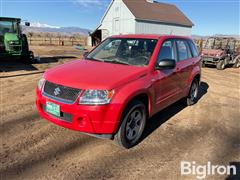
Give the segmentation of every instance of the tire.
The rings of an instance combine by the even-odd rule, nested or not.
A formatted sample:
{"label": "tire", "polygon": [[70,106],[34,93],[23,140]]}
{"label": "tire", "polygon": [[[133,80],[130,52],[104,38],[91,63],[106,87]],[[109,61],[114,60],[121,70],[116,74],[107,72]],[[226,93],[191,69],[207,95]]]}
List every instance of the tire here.
{"label": "tire", "polygon": [[240,55],[236,57],[234,61],[235,62],[233,66],[233,68],[239,68],[240,66]]}
{"label": "tire", "polygon": [[115,134],[114,139],[115,143],[121,147],[128,149],[131,148],[136,145],[139,141],[143,133],[146,124],[147,114],[146,106],[140,101],[138,100],[134,100],[127,106],[123,113],[123,115],[121,121],[122,122],[120,127],[117,133]]}
{"label": "tire", "polygon": [[31,51],[29,51],[29,63],[36,63],[35,56],[34,58],[34,53]]}
{"label": "tire", "polygon": [[197,103],[199,90],[199,81],[195,78],[192,83],[190,88],[188,96],[185,98],[185,102],[187,106],[191,106]]}
{"label": "tire", "polygon": [[225,62],[225,60],[220,60],[217,64],[216,66],[218,70],[224,70],[226,65]]}
{"label": "tire", "polygon": [[36,63],[35,56],[34,58],[34,53],[31,51],[28,52],[30,53],[26,56],[22,56],[21,58],[24,63],[28,64],[32,64]]}

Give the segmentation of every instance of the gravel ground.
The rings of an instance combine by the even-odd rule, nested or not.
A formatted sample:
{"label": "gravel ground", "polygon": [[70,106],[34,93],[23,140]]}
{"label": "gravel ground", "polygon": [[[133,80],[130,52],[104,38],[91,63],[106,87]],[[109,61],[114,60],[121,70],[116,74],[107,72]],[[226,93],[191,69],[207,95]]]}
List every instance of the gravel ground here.
{"label": "gravel ground", "polygon": [[[111,141],[98,139],[56,126],[39,117],[34,104],[35,98],[35,88],[38,80],[41,76],[43,71],[53,66],[69,61],[69,57],[67,58],[60,57],[55,54],[54,61],[49,62],[49,60],[42,64],[26,65],[13,62],[13,64],[0,64],[0,115],[0,133],[1,137],[0,156],[1,161],[0,172],[1,179],[124,179],[164,179],[168,180],[183,179],[196,179],[196,176],[181,176],[180,171],[180,165],[181,161],[194,161],[198,164],[203,165],[210,161],[214,164],[228,165],[233,162],[240,162],[240,70],[229,68],[223,71],[219,71],[213,68],[204,68],[201,87],[201,96],[198,103],[191,107],[185,107],[179,102],[167,108],[149,120],[141,143],[135,147],[129,150],[122,149],[114,145]],[[224,179],[228,176],[209,176],[205,179]],[[15,64],[14,68],[11,67]]]}

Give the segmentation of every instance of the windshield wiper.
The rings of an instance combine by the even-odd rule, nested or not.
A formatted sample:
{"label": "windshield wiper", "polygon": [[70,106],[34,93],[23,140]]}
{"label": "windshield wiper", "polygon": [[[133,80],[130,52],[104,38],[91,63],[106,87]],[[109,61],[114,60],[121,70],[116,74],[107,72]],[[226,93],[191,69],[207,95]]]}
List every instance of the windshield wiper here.
{"label": "windshield wiper", "polygon": [[105,61],[103,60],[92,58],[86,58],[86,60],[94,61],[103,62]]}
{"label": "windshield wiper", "polygon": [[113,63],[117,64],[130,65],[129,63],[117,60],[118,59],[114,59],[112,60],[104,60],[104,62]]}

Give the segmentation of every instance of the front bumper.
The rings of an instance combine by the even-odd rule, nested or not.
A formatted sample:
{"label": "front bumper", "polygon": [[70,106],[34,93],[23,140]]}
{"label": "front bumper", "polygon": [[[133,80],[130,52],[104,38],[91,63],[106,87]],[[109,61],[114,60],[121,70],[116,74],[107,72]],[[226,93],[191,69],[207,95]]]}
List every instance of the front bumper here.
{"label": "front bumper", "polygon": [[[42,93],[36,88],[36,104],[39,114],[45,119],[53,123],[58,125],[69,129],[78,131],[102,138],[111,138],[111,135],[115,134],[118,129],[120,117],[121,117],[120,113],[121,105],[112,103],[107,105],[95,106],[79,105],[77,102],[73,104],[64,104],[48,98],[42,95]],[[46,103],[47,101],[60,105],[61,117],[57,117],[46,112],[45,109]]]}

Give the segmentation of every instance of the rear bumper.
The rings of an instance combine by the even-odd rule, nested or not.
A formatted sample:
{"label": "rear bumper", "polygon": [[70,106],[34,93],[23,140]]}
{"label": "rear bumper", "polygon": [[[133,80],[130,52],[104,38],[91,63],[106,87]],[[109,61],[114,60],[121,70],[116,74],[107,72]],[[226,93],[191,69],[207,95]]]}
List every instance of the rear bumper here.
{"label": "rear bumper", "polygon": [[[96,106],[90,106],[75,104],[70,105],[61,103],[45,97],[37,88],[36,93],[37,97],[36,98],[36,105],[40,116],[55,124],[69,129],[78,131],[102,138],[111,138],[114,133],[118,130],[120,115],[120,105],[112,103],[108,105]],[[46,106],[46,101],[54,103],[59,105],[62,117],[57,117],[46,112],[44,107]]]}

